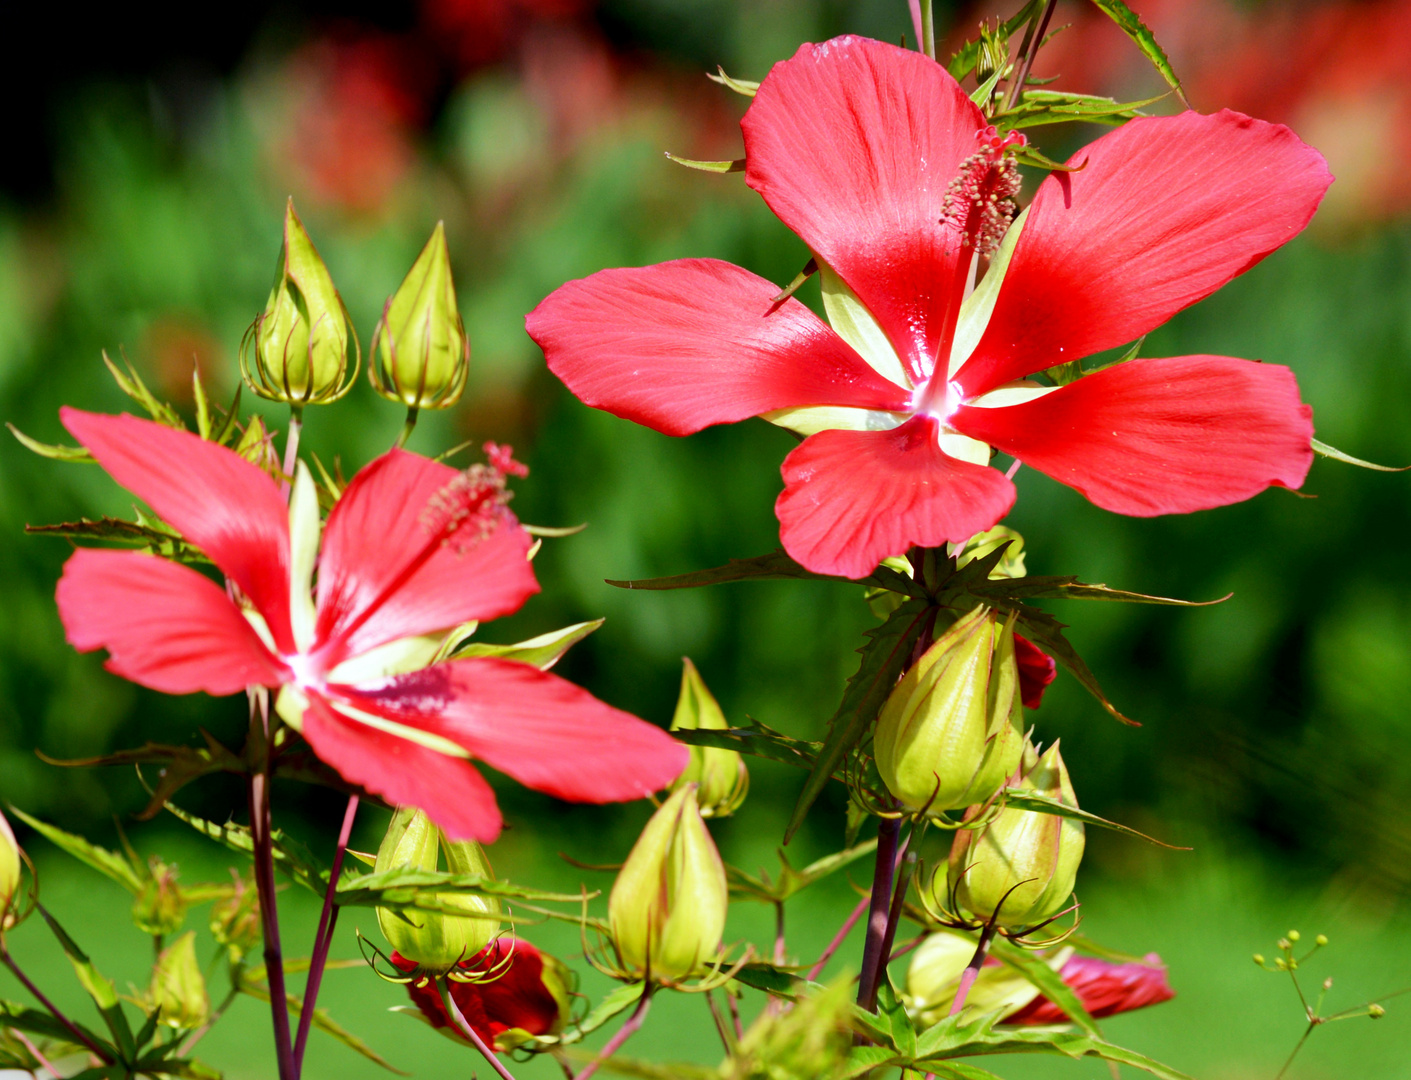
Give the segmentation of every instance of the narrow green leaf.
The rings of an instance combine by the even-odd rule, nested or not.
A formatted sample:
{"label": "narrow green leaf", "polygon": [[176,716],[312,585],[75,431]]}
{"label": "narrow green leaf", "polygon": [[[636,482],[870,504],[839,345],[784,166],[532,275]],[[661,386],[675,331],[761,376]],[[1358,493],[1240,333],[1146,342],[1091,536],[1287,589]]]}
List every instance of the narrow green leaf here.
{"label": "narrow green leaf", "polygon": [[937,1080],[1002,1080],[997,1074],[970,1064],[954,1062],[942,1062],[931,1066],[930,1070]]}
{"label": "narrow green leaf", "polygon": [[1359,467],[1382,472],[1394,472],[1407,471],[1411,466],[1401,467],[1391,467],[1375,464],[1348,454],[1316,439],[1311,439],[1311,446],[1314,452],[1322,456],[1326,457]]}
{"label": "narrow green leaf", "polygon": [[812,768],[822,747],[822,743],[797,740],[777,732],[754,720],[747,728],[712,729],[681,729],[672,734],[679,741],[692,745],[734,750],[743,753],[776,761],[807,770]]}
{"label": "narrow green leaf", "polygon": [[[0,1000],[0,1026],[16,1029],[65,1043],[72,1043],[73,1035],[65,1026],[47,1012],[5,1000]],[[82,1024],[75,1022],[75,1027],[96,1045],[102,1048],[115,1060],[118,1055],[114,1047]]]}
{"label": "narrow green leaf", "polygon": [[821,858],[800,870],[794,869],[789,863],[783,849],[779,849],[778,854],[781,864],[781,871],[777,879],[771,880],[767,875],[755,876],[727,864],[726,870],[732,896],[772,903],[783,903],[802,890],[875,851],[876,838]]}
{"label": "narrow green leaf", "polygon": [[722,67],[717,67],[718,74],[707,73],[707,78],[744,96],[754,97],[760,85],[758,81],[735,79],[727,75]]}
{"label": "narrow green leaf", "polygon": [[138,550],[143,550],[185,563],[209,564],[210,560],[198,549],[187,543],[176,533],[163,525],[129,521],[105,516],[96,520],[82,518],[78,521],[36,526],[25,525],[25,533],[32,535],[45,535],[114,543]]}
{"label": "narrow green leaf", "polygon": [[1095,1038],[1102,1038],[1101,1031],[1076,994],[1045,959],[1002,938],[998,938],[992,943],[991,955],[1020,974],[1046,998],[1059,1007],[1080,1030]]}
{"label": "narrow green leaf", "polygon": [[993,72],[990,77],[975,90],[970,96],[971,101],[978,106],[984,107],[988,102],[998,82],[1003,75],[1006,69],[1001,68]]}
{"label": "narrow green leaf", "polygon": [[525,663],[547,671],[575,644],[583,640],[603,625],[603,618],[572,625],[516,644],[502,645],[475,643],[464,645],[450,654],[451,659],[482,657],[493,657]]}
{"label": "narrow green leaf", "polygon": [[1076,599],[1191,607],[1210,606],[1221,603],[1230,598],[1231,594],[1209,601],[1192,601],[1144,594],[1127,590],[1113,589],[1104,584],[1090,584],[1079,582],[1075,576],[1031,576],[1021,578],[992,580],[975,584],[969,590],[972,594],[991,600],[1022,601],[1036,599]]}
{"label": "narrow green leaf", "polygon": [[80,984],[99,1010],[118,1050],[117,1056],[124,1062],[132,1062],[136,1056],[136,1043],[112,981],[103,975],[84,952],[47,910],[40,904],[36,908],[70,960]]}
{"label": "narrow green leaf", "polygon": [[746,167],[746,159],[707,161],[684,158],[665,151],[665,156],[676,163],[695,170],[721,174],[743,172]]}
{"label": "narrow green leaf", "polygon": [[[271,835],[272,848],[275,865],[295,882],[322,896],[325,889],[328,873],[304,844],[275,829]],[[221,825],[206,820],[189,813],[169,801],[164,808],[201,834],[239,853],[252,855],[255,847],[248,827],[231,822]]]}
{"label": "narrow green leaf", "polygon": [[917,1043],[916,1032],[902,1000],[884,967],[878,989],[878,1015],[882,1017],[890,1027],[892,1038],[892,1044],[900,1055],[909,1058],[915,1057]]}
{"label": "narrow green leaf", "polygon": [[1004,796],[1008,805],[1020,809],[1078,820],[1094,826],[1118,832],[1141,840],[1150,844],[1171,850],[1189,851],[1193,848],[1169,844],[1158,840],[1129,827],[1108,820],[1076,807],[1070,806],[1031,791],[1020,789],[1006,789]]}
{"label": "narrow green leaf", "polygon": [[6,423],[7,427],[15,438],[29,450],[41,456],[55,460],[88,463],[94,463],[95,460],[86,448],[43,443],[26,435],[11,423]]}
{"label": "narrow green leaf", "polygon": [[1157,42],[1152,32],[1123,0],[1093,0],[1094,4],[1126,33],[1187,106],[1180,83],[1166,55]]}
{"label": "narrow green leaf", "polygon": [[[814,573],[801,566],[780,549],[765,555],[746,559],[735,559],[723,566],[672,576],[628,581],[608,579],[607,584],[624,589],[667,590],[698,587],[738,581],[757,580],[811,580],[848,581],[852,579]],[[920,587],[908,577],[886,567],[879,567],[870,576],[858,580],[861,584],[884,588],[910,596],[925,595]]]}
{"label": "narrow green leaf", "polygon": [[913,598],[900,605],[884,623],[866,633],[869,642],[860,650],[862,658],[858,671],[849,679],[838,709],[830,720],[827,737],[796,804],[784,837],[786,843],[801,824],[810,808],[844,758],[862,739],[904,670],[927,619],[930,603]]}
{"label": "narrow green leaf", "polygon": [[136,816],[140,820],[149,820],[158,814],[166,802],[189,782],[217,771],[243,775],[249,770],[244,761],[207,733],[201,731],[207,742],[207,749],[150,743],[138,748],[82,759],[56,759],[39,752],[38,756],[46,763],[62,767],[81,767],[154,764],[160,766],[157,783],[150,791],[151,797],[146,808]]}
{"label": "narrow green leaf", "polygon": [[1119,124],[1140,115],[1139,110],[1162,100],[1165,94],[1137,101],[1119,102],[1107,97],[1046,90],[1026,90],[1014,108],[995,116],[996,125],[1008,131],[1042,125],[1079,121],[1112,124]]}
{"label": "narrow green leaf", "polygon": [[1084,661],[1063,634],[1064,625],[1045,612],[1022,605],[1017,608],[1018,621],[1026,636],[1070,671],[1087,690],[1094,696],[1107,712],[1122,723],[1132,726],[1140,726],[1137,722],[1123,715],[1109,700],[1095,677]]}
{"label": "narrow green leaf", "polygon": [[152,419],[166,426],[182,430],[186,427],[179,414],[169,405],[158,400],[147,387],[131,363],[124,358],[125,374],[112,360],[105,351],[102,355],[103,362],[122,391],[144,408]]}
{"label": "narrow green leaf", "polygon": [[565,538],[583,532],[587,527],[587,522],[572,526],[559,527],[541,526],[521,523],[521,529],[533,536],[547,538]]}
{"label": "narrow green leaf", "polygon": [[142,873],[131,864],[124,856],[93,844],[81,836],[63,831],[36,818],[11,805],[10,812],[70,855],[113,880],[135,895],[141,892],[144,884]]}
{"label": "narrow green leaf", "polygon": [[1049,158],[1030,144],[1022,148],[1018,148],[1013,151],[1016,162],[1053,172],[1077,172],[1086,167],[1086,158],[1080,164],[1071,166]]}

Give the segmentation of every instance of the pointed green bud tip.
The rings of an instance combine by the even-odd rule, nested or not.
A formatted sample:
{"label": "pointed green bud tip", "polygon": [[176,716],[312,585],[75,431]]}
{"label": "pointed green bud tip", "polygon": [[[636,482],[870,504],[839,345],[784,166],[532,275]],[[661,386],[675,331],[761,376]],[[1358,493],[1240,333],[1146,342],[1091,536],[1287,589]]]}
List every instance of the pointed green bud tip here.
{"label": "pointed green bud tip", "polygon": [[0,932],[7,928],[7,924],[14,898],[19,889],[21,878],[21,866],[20,849],[8,820],[0,812]]}
{"label": "pointed green bud tip", "polygon": [[[673,792],[688,784],[696,784],[698,805],[703,818],[721,818],[733,814],[743,802],[749,790],[749,773],[742,755],[730,749],[690,745],[690,763],[673,785]],[[693,662],[684,657],[682,684],[670,730],[727,730],[729,726],[718,703],[705,684]]]}
{"label": "pointed green bud tip", "polygon": [[1315,939],[1315,944],[1321,947],[1328,945],[1329,940],[1325,934],[1318,934]]}
{"label": "pointed green bud tip", "polygon": [[143,933],[155,936],[168,936],[180,930],[185,921],[188,900],[179,886],[177,868],[154,859],[150,868],[150,873],[135,901],[131,912],[134,923]]}
{"label": "pointed green bud tip", "polygon": [[1001,621],[992,609],[980,606],[961,618],[939,637],[902,678],[882,707],[874,737],[874,755],[879,774],[891,793],[911,811],[942,811],[983,803],[999,791],[1019,766],[1024,743],[1022,704],[1012,620]]}
{"label": "pointed green bud tip", "polygon": [[176,1029],[190,1030],[200,1027],[209,1016],[210,1007],[205,980],[195,950],[196,931],[188,931],[174,940],[159,956],[153,972],[151,998],[154,1005],[160,1009],[160,1022]]}
{"label": "pointed green bud tip", "polygon": [[669,796],[651,818],[619,872],[609,898],[610,935],[622,962],[632,976],[673,981],[700,973],[719,956],[728,903],[728,888],[724,866],[698,807],[695,784],[686,784]]}
{"label": "pointed green bud tip", "polygon": [[[403,910],[377,907],[377,919],[383,935],[399,955],[417,964],[421,974],[439,976],[483,950],[494,937],[500,925],[501,904],[497,898],[445,892],[437,897],[439,905],[452,911]],[[447,872],[457,875],[471,875],[494,881],[494,874],[483,848],[476,841],[449,841],[421,810],[405,806],[396,810],[376,857],[375,872],[382,873],[399,870],[437,871],[439,858],[444,855]]]}
{"label": "pointed green bud tip", "polygon": [[[958,829],[950,854],[947,885],[958,904],[983,921],[993,918],[999,926],[1011,930],[1036,926],[1057,917],[1069,905],[1085,842],[1083,822],[1069,818],[1008,807],[979,829]],[[1039,794],[1077,809],[1078,804],[1057,742],[1041,756],[1025,741],[1023,773],[1010,781],[1013,787]]]}
{"label": "pointed green bud tip", "polygon": [[1257,965],[1263,967],[1265,963],[1265,957],[1261,954],[1257,953],[1253,955],[1253,962]]}
{"label": "pointed green bud tip", "polygon": [[1385,1016],[1386,1010],[1382,1005],[1373,1003],[1367,1007],[1367,1014],[1370,1019],[1379,1019]]}
{"label": "pointed green bud tip", "polygon": [[469,359],[469,342],[458,310],[443,223],[439,223],[396,293],[386,303],[383,315],[374,333],[369,374],[374,388],[384,397],[415,409],[439,409],[455,405],[465,388]]}
{"label": "pointed green bud tip", "polygon": [[275,279],[266,307],[247,331],[241,350],[241,371],[246,383],[260,396],[295,406],[333,402],[344,395],[352,384],[360,359],[359,345],[349,315],[327,269],[297,215],[291,198],[287,204],[283,241]]}

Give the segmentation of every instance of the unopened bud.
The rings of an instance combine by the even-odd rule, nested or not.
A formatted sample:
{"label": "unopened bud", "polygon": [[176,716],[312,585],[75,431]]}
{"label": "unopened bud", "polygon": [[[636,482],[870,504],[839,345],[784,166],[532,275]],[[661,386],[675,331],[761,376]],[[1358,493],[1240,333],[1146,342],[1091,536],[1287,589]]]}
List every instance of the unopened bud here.
{"label": "unopened bud", "polygon": [[178,883],[176,868],[154,859],[150,867],[150,874],[132,907],[132,919],[140,931],[153,936],[167,936],[180,930],[186,918],[187,901]]}
{"label": "unopened bud", "polygon": [[[453,914],[418,909],[399,911],[378,907],[377,916],[382,933],[398,954],[418,964],[424,973],[441,975],[485,948],[499,929],[500,902],[494,898],[448,893],[438,896],[439,905],[465,914]],[[404,869],[436,871],[438,867],[438,853],[444,851],[450,873],[474,875],[493,880],[493,872],[482,848],[473,841],[448,841],[422,811],[405,806],[396,811],[376,857],[375,873]]]}
{"label": "unopened bud", "polygon": [[1262,967],[1265,963],[1265,957],[1261,954],[1257,953],[1253,955],[1253,962]]}
{"label": "unopened bud", "polygon": [[276,277],[265,310],[257,316],[241,346],[241,370],[246,383],[260,396],[298,406],[336,401],[351,387],[350,362],[355,376],[359,357],[357,337],[349,315],[327,269],[297,215],[291,198],[287,204],[283,242]]}
{"label": "unopened bud", "polygon": [[1383,1006],[1374,1003],[1369,1005],[1367,1009],[1367,1015],[1372,1019],[1379,1019],[1385,1016],[1386,1011]]}
{"label": "unopened bud", "polygon": [[609,898],[610,933],[620,958],[632,973],[667,979],[682,978],[699,972],[719,954],[728,903],[728,887],[723,863],[698,808],[695,785],[688,784],[671,794],[651,818],[618,874]]}
{"label": "unopened bud", "polygon": [[383,397],[417,409],[442,409],[457,403],[466,385],[470,346],[458,311],[443,224],[439,223],[396,293],[388,300],[373,337],[369,375],[375,389]]}
{"label": "unopened bud", "polygon": [[4,815],[0,812],[0,931],[6,928],[6,919],[9,914],[13,900],[19,888],[21,877],[21,867],[20,850],[10,825]]}
{"label": "unopened bud", "polygon": [[210,930],[217,942],[226,946],[237,959],[252,948],[260,939],[262,931],[258,893],[253,884],[240,877],[235,877],[231,894],[215,903],[211,909]]}
{"label": "unopened bud", "polygon": [[880,713],[874,738],[874,754],[878,770],[889,791],[909,809],[947,810],[984,802],[997,792],[1019,765],[1023,751],[1022,712],[1012,621],[1001,624],[991,608],[978,607],[949,628],[911,668],[893,690]]}
{"label": "unopened bud", "polygon": [[209,1014],[210,1006],[205,982],[195,950],[195,931],[188,931],[180,936],[161,952],[153,972],[151,995],[154,1005],[161,1009],[160,1022],[175,1028],[189,1030],[202,1026]]}
{"label": "unopened bud", "polygon": [[[993,919],[1000,927],[1011,928],[1039,925],[1057,916],[1069,903],[1085,843],[1084,827],[1081,821],[1007,806],[993,821],[977,830],[958,830],[950,852],[949,886],[959,904],[983,920]],[[1033,747],[1025,745],[1025,772],[1011,783],[1015,787],[1043,795],[1075,808],[1079,806],[1057,743],[1036,760]]]}
{"label": "unopened bud", "polygon": [[1322,988],[1325,992],[1330,991],[1333,985],[1333,978],[1330,976],[1323,981]]}
{"label": "unopened bud", "polygon": [[[935,1023],[945,1018],[957,992],[961,975],[973,959],[977,943],[975,935],[965,936],[947,931],[941,931],[927,936],[914,954],[907,976],[907,991],[912,1007],[925,1023]],[[1003,1009],[1001,1016],[1026,1004],[1039,993],[1032,983],[1017,969],[1004,965],[983,966],[966,999],[967,1004],[977,1015]],[[1058,963],[1050,963],[1056,969],[1073,954],[1071,949],[1058,954]]]}
{"label": "unopened bud", "polygon": [[1321,947],[1328,945],[1329,940],[1326,935],[1320,934],[1315,937],[1315,944]]}
{"label": "unopened bud", "polygon": [[1298,930],[1291,930],[1286,934],[1287,938],[1290,942],[1297,943],[1302,938]]}
{"label": "unopened bud", "polygon": [[[743,803],[749,787],[749,773],[741,753],[729,749],[690,745],[690,763],[674,784],[673,791],[687,784],[696,784],[699,808],[703,817],[727,817]],[[726,730],[729,726],[720,707],[689,658],[685,658],[682,681],[671,730]]]}

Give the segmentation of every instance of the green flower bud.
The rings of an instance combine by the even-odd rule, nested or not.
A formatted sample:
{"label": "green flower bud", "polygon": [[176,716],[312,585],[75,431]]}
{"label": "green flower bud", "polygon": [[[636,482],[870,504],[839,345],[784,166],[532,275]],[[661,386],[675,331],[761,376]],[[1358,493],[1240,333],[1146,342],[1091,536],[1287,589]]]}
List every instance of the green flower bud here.
{"label": "green flower bud", "polygon": [[[962,973],[972,960],[977,944],[976,937],[948,931],[940,931],[927,936],[914,953],[907,975],[908,1008],[929,1025],[945,1018],[955,997]],[[1001,1015],[1009,1015],[1039,996],[1037,988],[1018,970],[1007,965],[985,965],[967,995],[967,1005],[978,1015],[1002,1009]],[[1073,954],[1071,947],[1044,957],[1045,963],[1058,972]]]}
{"label": "green flower bud", "polygon": [[[1007,807],[990,823],[977,830],[958,830],[950,855],[948,884],[958,904],[983,920],[994,917],[999,926],[1010,929],[1037,925],[1053,918],[1068,906],[1085,843],[1083,823],[1072,819]],[[1039,759],[1031,746],[1025,746],[1025,772],[1012,785],[1077,807],[1077,801],[1057,742]]]}
{"label": "green flower bud", "polygon": [[891,793],[909,809],[947,810],[984,802],[998,791],[1018,766],[1023,752],[1022,706],[1011,619],[1001,625],[992,609],[978,607],[947,630],[911,668],[893,690],[880,713],[874,737],[874,754],[879,774]]}
{"label": "green flower bud", "polygon": [[460,398],[466,384],[469,358],[469,343],[458,311],[443,223],[439,223],[397,292],[386,303],[383,316],[374,332],[369,376],[375,389],[381,396],[416,409],[439,409],[454,405]]}
{"label": "green flower bud", "polygon": [[1367,1013],[1368,1017],[1375,1020],[1384,1017],[1386,1013],[1386,1009],[1380,1004],[1373,1003],[1367,1006]]}
{"label": "green flower bud", "polygon": [[[377,919],[382,933],[398,954],[417,963],[427,974],[444,974],[460,962],[475,955],[488,945],[498,931],[501,908],[498,899],[449,893],[438,897],[441,904],[465,915],[419,910],[396,911],[377,907]],[[374,872],[381,873],[398,869],[437,871],[439,852],[444,852],[448,871],[455,874],[474,874],[492,880],[494,875],[483,849],[473,841],[448,842],[423,811],[408,806],[396,810],[377,855]]]}
{"label": "green flower bud", "polygon": [[20,849],[10,825],[4,815],[0,812],[0,932],[7,927],[7,920],[13,900],[19,888],[21,879],[21,868]]}
{"label": "green flower bud", "polygon": [[153,936],[167,936],[180,930],[186,918],[187,901],[178,883],[176,868],[153,859],[148,878],[133,904],[131,915],[138,929]]}
{"label": "green flower bud", "polygon": [[217,942],[225,946],[237,960],[252,948],[260,939],[262,934],[261,917],[258,894],[252,883],[236,876],[231,894],[215,903],[211,909],[210,930]]}
{"label": "green flower bud", "polygon": [[725,868],[698,808],[695,786],[689,783],[670,795],[649,821],[618,874],[609,899],[610,933],[623,963],[638,977],[649,971],[653,978],[676,979],[698,973],[719,955],[729,900]]}
{"label": "green flower bud", "polygon": [[360,358],[357,337],[347,310],[326,268],[297,215],[291,198],[287,205],[282,246],[276,277],[267,305],[248,330],[241,349],[241,371],[247,385],[262,397],[299,406],[332,402],[343,396],[352,384]]}
{"label": "green flower bud", "polygon": [[[687,784],[696,784],[699,807],[702,817],[729,817],[743,802],[749,789],[749,774],[742,755],[734,750],[691,745],[689,764],[673,785],[673,791]],[[726,730],[729,726],[719,705],[704,683],[696,667],[689,658],[684,658],[683,678],[671,730]]]}
{"label": "green flower bud", "polygon": [[195,949],[196,932],[188,930],[161,952],[154,969],[151,988],[152,1003],[161,1010],[161,1022],[174,1028],[189,1030],[200,1027],[206,1020],[211,1010],[205,982]]}

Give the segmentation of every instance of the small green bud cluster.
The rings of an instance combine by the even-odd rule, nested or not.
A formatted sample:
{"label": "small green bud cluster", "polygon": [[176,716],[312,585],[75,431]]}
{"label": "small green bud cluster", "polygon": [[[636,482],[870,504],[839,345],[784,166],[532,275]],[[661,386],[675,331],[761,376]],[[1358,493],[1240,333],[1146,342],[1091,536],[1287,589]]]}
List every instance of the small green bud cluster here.
{"label": "small green bud cluster", "polygon": [[[439,976],[482,951],[495,936],[500,926],[501,904],[496,898],[446,893],[438,897],[439,906],[454,912],[377,908],[378,924],[385,938],[401,956],[418,964],[422,973]],[[447,871],[459,875],[475,875],[492,881],[495,876],[483,849],[474,840],[450,841],[431,821],[423,811],[410,807],[397,808],[376,857],[375,872],[382,873],[398,869],[436,871],[439,858],[444,855]]]}
{"label": "small green bud cluster", "polygon": [[131,912],[134,923],[144,933],[162,938],[179,931],[184,924],[188,902],[178,883],[177,868],[153,858],[148,876],[141,891],[136,897]]}

